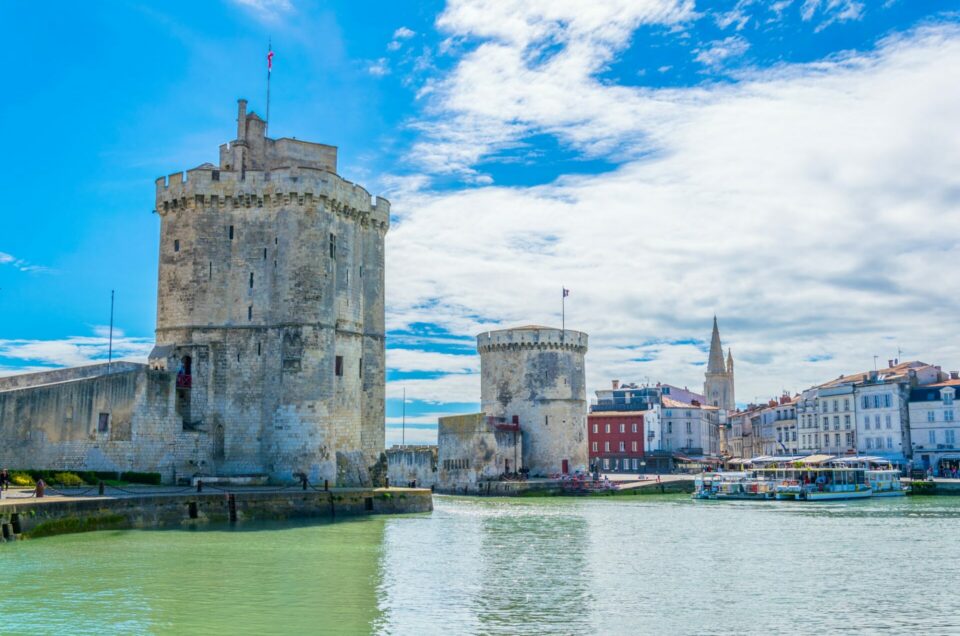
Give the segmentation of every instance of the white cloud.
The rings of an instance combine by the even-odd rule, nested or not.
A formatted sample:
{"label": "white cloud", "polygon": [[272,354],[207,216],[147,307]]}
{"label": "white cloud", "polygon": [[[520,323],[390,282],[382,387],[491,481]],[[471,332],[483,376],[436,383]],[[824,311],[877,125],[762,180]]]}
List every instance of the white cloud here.
{"label": "white cloud", "polygon": [[394,40],[402,40],[411,38],[415,35],[414,31],[404,26],[402,26],[395,30],[393,37]]}
{"label": "white cloud", "polygon": [[755,0],[738,0],[735,6],[729,11],[719,13],[715,15],[715,21],[719,28],[725,29],[734,24],[737,31],[741,30],[749,23],[750,17],[746,11],[749,6],[754,4]]}
{"label": "white cloud", "polygon": [[52,273],[54,270],[46,266],[32,264],[26,260],[18,258],[8,253],[0,252],[0,266],[4,265],[8,265],[22,272],[45,273]]}
{"label": "white cloud", "polygon": [[723,65],[728,59],[741,56],[749,49],[750,45],[746,39],[740,36],[730,36],[721,40],[712,41],[705,47],[694,51],[695,55],[695,60],[709,67],[717,67]]}
{"label": "white cloud", "polygon": [[475,355],[454,355],[420,350],[389,348],[387,352],[387,369],[404,372],[413,371],[441,372],[450,373],[470,373],[479,371],[479,357]]}
{"label": "white cloud", "polygon": [[389,74],[390,70],[388,62],[386,58],[380,58],[369,65],[367,69],[368,73],[374,76],[381,77]]}
{"label": "white cloud", "polygon": [[[78,366],[107,361],[110,345],[108,336],[102,327],[94,327],[95,336],[73,336],[56,340],[0,339],[0,358],[21,361],[16,365],[8,364],[0,368],[0,375],[9,375],[37,370],[42,368]],[[115,329],[112,345],[113,359],[144,362],[153,345],[152,339],[127,337],[121,332]]]}
{"label": "white cloud", "polygon": [[834,23],[861,19],[865,12],[865,7],[863,2],[859,0],[805,0],[800,9],[801,18],[805,21],[810,21],[819,16],[823,19],[817,26],[815,30],[820,31]]}
{"label": "white cloud", "polygon": [[289,0],[231,0],[233,3],[250,12],[258,19],[264,22],[271,23],[277,22],[294,11],[293,3]]}
{"label": "white cloud", "polygon": [[[618,153],[634,158],[608,174],[565,177],[538,187],[482,187],[452,192],[405,191],[392,197],[397,221],[388,235],[388,325],[399,330],[415,322],[438,323],[453,334],[471,337],[497,320],[506,325],[532,322],[558,324],[561,283],[574,291],[567,304],[567,326],[589,332],[588,379],[592,391],[613,379],[667,381],[695,388],[702,384],[703,343],[689,344],[689,339],[708,339],[712,313],[719,314],[725,344],[734,346],[740,401],[804,387],[848,371],[872,368],[873,354],[892,359],[899,344],[906,357],[960,367],[960,348],[950,331],[960,300],[947,273],[960,256],[960,173],[959,84],[945,81],[960,64],[960,30],[954,25],[924,28],[884,42],[873,52],[742,75],[736,84],[658,90],[602,84],[591,76],[630,39],[595,15],[609,9],[592,9],[561,27],[540,4],[528,10],[483,3],[477,9],[455,2],[439,22],[455,36],[479,40],[447,77],[438,80],[431,119],[423,124],[425,164],[440,174],[449,166],[468,173],[490,152],[536,132],[552,134],[584,156]],[[477,401],[479,377],[459,373],[413,385],[418,396],[440,402]],[[531,52],[547,40],[565,44],[546,61]]]}

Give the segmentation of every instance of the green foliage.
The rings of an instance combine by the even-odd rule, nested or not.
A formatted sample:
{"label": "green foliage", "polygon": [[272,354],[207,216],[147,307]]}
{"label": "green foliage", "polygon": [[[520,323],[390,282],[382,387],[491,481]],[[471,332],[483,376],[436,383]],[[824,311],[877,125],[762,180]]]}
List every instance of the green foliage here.
{"label": "green foliage", "polygon": [[15,486],[22,487],[35,487],[35,481],[29,473],[23,472],[14,472],[10,474],[11,483]]}
{"label": "green foliage", "polygon": [[86,485],[85,481],[81,477],[74,473],[66,472],[60,472],[52,474],[52,483],[58,484],[65,487],[78,487]]}
{"label": "green foliage", "polygon": [[911,482],[910,488],[910,494],[915,495],[931,495],[935,493],[936,487],[936,483],[932,481],[915,481],[917,480]]}

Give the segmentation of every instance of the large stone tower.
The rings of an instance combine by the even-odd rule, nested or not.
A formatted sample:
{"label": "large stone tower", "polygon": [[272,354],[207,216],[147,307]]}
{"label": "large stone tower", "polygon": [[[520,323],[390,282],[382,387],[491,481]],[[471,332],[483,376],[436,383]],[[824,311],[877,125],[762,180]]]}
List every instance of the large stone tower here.
{"label": "large stone tower", "polygon": [[717,320],[714,316],[712,337],[707,370],[705,374],[704,393],[709,405],[716,406],[726,410],[735,410],[734,375],[734,368],[732,352],[728,350],[727,362],[725,364]]}
{"label": "large stone tower", "polygon": [[586,470],[588,466],[586,423],[587,410],[584,357],[587,351],[587,333],[536,326],[488,332],[477,336],[477,347],[481,357],[481,390],[482,410],[488,415],[502,418],[509,423],[516,417],[523,436],[522,456],[524,465],[533,476]]}
{"label": "large stone tower", "polygon": [[157,329],[151,367],[177,369],[176,409],[183,422],[183,436],[195,436],[207,472],[220,474],[265,473],[278,480],[290,480],[294,472],[306,472],[314,481],[325,479],[350,484],[366,481],[368,469],[384,450],[384,240],[389,224],[389,202],[338,176],[336,147],[286,138],[266,138],[266,122],[239,102],[236,140],[221,146],[219,166],[207,164],[156,181],[156,210],[161,219]]}

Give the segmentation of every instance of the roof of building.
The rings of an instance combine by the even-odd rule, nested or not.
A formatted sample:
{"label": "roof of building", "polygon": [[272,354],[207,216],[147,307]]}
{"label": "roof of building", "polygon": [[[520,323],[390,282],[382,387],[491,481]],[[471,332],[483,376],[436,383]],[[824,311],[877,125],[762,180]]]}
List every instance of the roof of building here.
{"label": "roof of building", "polygon": [[649,414],[651,410],[643,410],[641,411],[600,411],[588,413],[588,418],[601,417],[610,417],[641,416]]}
{"label": "roof of building", "polygon": [[671,408],[692,409],[716,409],[717,407],[710,406],[703,404],[695,404],[678,401],[664,395],[661,399],[661,403],[663,407]]}
{"label": "roof of building", "polygon": [[726,369],[724,359],[716,315],[714,317],[711,344],[708,360],[708,364],[707,373],[726,373]]}
{"label": "roof of building", "polygon": [[921,361],[906,361],[875,371],[865,371],[853,374],[846,375],[819,385],[818,388],[829,387],[843,384],[861,382],[866,378],[869,378],[872,373],[877,373],[878,379],[883,379],[887,380],[907,375],[910,369],[931,366]]}

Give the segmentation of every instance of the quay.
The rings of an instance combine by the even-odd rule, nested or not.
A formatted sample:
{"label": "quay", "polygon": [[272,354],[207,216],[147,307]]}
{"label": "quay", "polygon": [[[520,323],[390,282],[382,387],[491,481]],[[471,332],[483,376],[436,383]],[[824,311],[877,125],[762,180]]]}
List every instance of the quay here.
{"label": "quay", "polygon": [[433,507],[431,490],[415,488],[302,488],[298,485],[285,487],[232,487],[228,490],[206,485],[200,492],[194,487],[107,488],[104,495],[75,489],[61,491],[39,498],[32,497],[32,489],[16,489],[6,492],[0,503],[0,542],[106,529],[142,529],[201,526],[210,523],[242,523],[246,521],[317,518],[330,519],[377,514],[397,514],[431,512]]}
{"label": "quay", "polygon": [[686,474],[661,474],[658,482],[657,475],[645,475],[641,478],[619,474],[607,474],[603,476],[610,482],[610,489],[584,491],[572,488],[570,480],[546,479],[532,479],[524,481],[498,481],[490,480],[444,488],[439,486],[435,491],[440,494],[478,496],[516,497],[603,495],[627,494],[634,495],[690,493],[694,491],[695,476]]}

